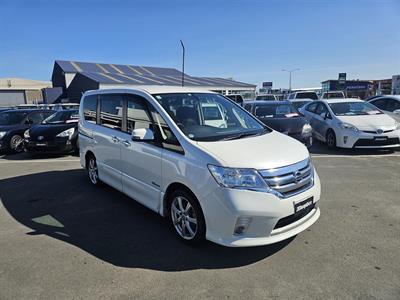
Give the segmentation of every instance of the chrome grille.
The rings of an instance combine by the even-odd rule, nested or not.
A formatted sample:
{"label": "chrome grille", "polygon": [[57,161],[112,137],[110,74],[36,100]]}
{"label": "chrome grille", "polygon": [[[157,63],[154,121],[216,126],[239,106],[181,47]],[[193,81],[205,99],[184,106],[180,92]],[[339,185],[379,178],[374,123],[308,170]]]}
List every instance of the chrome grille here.
{"label": "chrome grille", "polygon": [[270,188],[277,192],[281,198],[286,198],[302,192],[312,187],[314,179],[313,168],[309,158],[298,163],[280,168],[263,170],[259,171],[261,175],[264,179]]}

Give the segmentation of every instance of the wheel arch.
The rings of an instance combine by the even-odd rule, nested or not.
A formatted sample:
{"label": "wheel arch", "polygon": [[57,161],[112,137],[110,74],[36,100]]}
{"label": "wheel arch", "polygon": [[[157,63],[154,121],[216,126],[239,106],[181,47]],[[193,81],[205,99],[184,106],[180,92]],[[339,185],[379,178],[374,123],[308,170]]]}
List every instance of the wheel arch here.
{"label": "wheel arch", "polygon": [[171,194],[178,189],[182,189],[186,191],[192,195],[195,198],[199,205],[202,210],[203,210],[202,206],[198,199],[198,198],[190,188],[184,184],[180,182],[174,182],[169,184],[166,190],[162,200],[162,211],[160,212],[162,216],[167,217],[169,216],[168,206],[169,204],[168,202],[170,199]]}

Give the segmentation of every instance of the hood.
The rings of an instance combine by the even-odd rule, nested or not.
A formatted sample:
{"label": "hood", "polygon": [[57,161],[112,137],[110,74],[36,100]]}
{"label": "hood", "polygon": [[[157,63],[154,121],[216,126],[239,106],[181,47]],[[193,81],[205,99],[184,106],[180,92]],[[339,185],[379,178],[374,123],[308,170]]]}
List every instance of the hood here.
{"label": "hood", "polygon": [[348,123],[356,127],[361,130],[378,130],[376,129],[390,130],[394,128],[395,124],[395,120],[386,114],[379,114],[375,115],[371,115],[351,116],[336,116],[342,122]]}
{"label": "hood", "polygon": [[61,124],[53,125],[49,124],[43,125],[38,125],[31,127],[30,132],[29,130],[30,138],[34,139],[39,136],[43,136],[46,141],[46,138],[52,138],[56,136],[58,134],[68,129],[72,128],[77,127],[77,124],[73,123],[69,124]]}
{"label": "hood", "polygon": [[249,137],[240,139],[224,141],[206,142],[197,142],[198,146],[207,151],[223,164],[224,167],[251,168],[260,170],[281,167],[293,164],[301,161],[309,157],[309,153],[306,147],[296,140],[276,131],[271,132],[260,136]]}
{"label": "hood", "polygon": [[27,126],[26,125],[16,124],[14,125],[0,125],[0,131],[7,131],[5,132],[9,131],[22,129]]}
{"label": "hood", "polygon": [[301,133],[303,128],[304,124],[308,123],[306,119],[306,118],[299,116],[301,117],[283,118],[264,118],[260,119],[264,124],[277,131],[282,132],[286,132],[290,134],[299,133]]}

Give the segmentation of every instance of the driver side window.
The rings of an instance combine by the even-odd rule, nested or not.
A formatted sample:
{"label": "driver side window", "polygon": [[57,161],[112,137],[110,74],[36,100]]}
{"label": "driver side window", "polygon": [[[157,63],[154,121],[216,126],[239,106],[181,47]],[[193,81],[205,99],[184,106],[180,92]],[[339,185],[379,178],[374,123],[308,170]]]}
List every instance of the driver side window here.
{"label": "driver side window", "polygon": [[324,104],[320,103],[319,104],[315,112],[318,115],[323,118],[325,117],[328,111],[327,110],[326,106]]}

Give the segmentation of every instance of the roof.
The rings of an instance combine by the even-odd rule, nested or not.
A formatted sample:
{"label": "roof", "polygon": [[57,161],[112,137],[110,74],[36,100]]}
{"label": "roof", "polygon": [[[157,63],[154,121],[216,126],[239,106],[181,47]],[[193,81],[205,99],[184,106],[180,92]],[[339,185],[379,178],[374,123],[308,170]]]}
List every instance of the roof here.
{"label": "roof", "polygon": [[39,90],[43,88],[50,87],[52,87],[52,83],[49,81],[43,81],[35,80],[20,78],[0,78],[0,89],[3,90]]}
{"label": "roof", "polygon": [[366,101],[354,98],[339,98],[335,99],[323,99],[319,100],[329,104],[332,103],[338,103],[355,102],[364,102]]}
{"label": "roof", "polygon": [[396,100],[400,100],[400,95],[379,95],[381,96],[376,96],[370,99],[368,99],[368,101],[375,100],[382,98],[391,98]]}
{"label": "roof", "polygon": [[127,86],[121,86],[115,85],[117,86],[110,86],[93,91],[88,91],[85,93],[86,95],[95,94],[103,92],[127,92],[131,91],[132,92],[139,91],[146,92],[150,94],[154,94],[175,93],[214,93],[203,89],[190,87],[168,86],[155,86],[157,85],[142,87],[136,87],[138,88]]}
{"label": "roof", "polygon": [[292,101],[282,100],[275,100],[277,101],[271,100],[255,100],[253,101],[245,101],[244,104],[264,104],[271,105],[286,104],[290,104],[291,102]]}
{"label": "roof", "polygon": [[[59,65],[65,73],[78,73],[91,79],[101,84],[108,85],[157,85],[180,86],[182,83],[182,72],[172,68],[151,67],[126,65],[106,64],[57,60],[55,63]],[[255,85],[245,83],[228,79],[211,77],[195,77],[184,74],[184,82],[185,86],[233,87],[255,88]]]}

